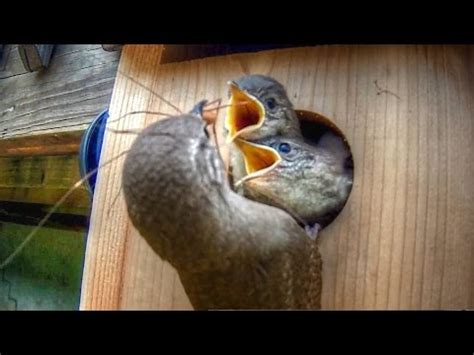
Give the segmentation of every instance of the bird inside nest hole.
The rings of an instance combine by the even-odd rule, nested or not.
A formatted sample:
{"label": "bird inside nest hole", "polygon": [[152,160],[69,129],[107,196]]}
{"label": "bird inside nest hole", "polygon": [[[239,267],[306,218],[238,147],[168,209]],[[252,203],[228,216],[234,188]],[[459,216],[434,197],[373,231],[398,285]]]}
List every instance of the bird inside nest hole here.
{"label": "bird inside nest hole", "polygon": [[343,209],[351,192],[353,179],[353,160],[349,144],[344,134],[333,121],[315,112],[304,110],[295,110],[295,117],[299,122],[300,138],[278,135],[260,139],[250,142],[237,139],[235,142],[242,155],[248,175],[243,175],[237,155],[232,155],[231,171],[230,178],[236,191],[251,199],[284,209],[298,221],[307,231],[310,236],[317,237],[318,232],[333,222]]}
{"label": "bird inside nest hole", "polygon": [[[315,112],[304,110],[295,110],[300,121],[301,129],[303,136],[308,143],[313,144],[317,144],[324,135],[331,132],[339,140],[349,153],[344,162],[344,168],[350,171],[352,181],[354,177],[354,165],[353,158],[349,143],[341,129],[333,122],[329,119]],[[339,215],[346,204],[352,189],[352,185],[345,201],[340,209],[330,216],[325,226],[329,225]]]}

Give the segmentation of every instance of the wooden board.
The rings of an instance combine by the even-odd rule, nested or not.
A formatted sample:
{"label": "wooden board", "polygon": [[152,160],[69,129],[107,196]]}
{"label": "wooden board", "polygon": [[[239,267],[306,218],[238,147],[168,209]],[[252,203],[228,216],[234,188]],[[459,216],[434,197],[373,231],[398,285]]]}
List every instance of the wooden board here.
{"label": "wooden board", "polygon": [[22,156],[55,155],[69,155],[78,153],[82,136],[84,132],[80,131],[81,132],[66,132],[27,136],[23,137],[6,139],[0,140],[0,157],[15,156],[15,157]]}
{"label": "wooden board", "polygon": [[121,52],[105,52],[100,45],[56,45],[48,67],[40,72],[29,72],[24,68],[19,55],[17,46],[9,45],[5,51],[6,60],[4,70],[0,71],[0,146],[3,139],[62,132],[83,131],[101,111],[108,107],[119,58]]}
{"label": "wooden board", "polygon": [[[5,201],[53,205],[80,179],[78,155],[58,155],[56,156],[38,156],[0,157],[0,201]],[[84,211],[81,213],[87,213],[90,205],[90,198],[86,187],[82,186],[73,192],[69,198],[62,204],[61,208],[72,207]]]}
{"label": "wooden board", "polygon": [[[45,207],[51,208],[80,178],[78,153],[82,132],[64,132],[58,133],[30,136],[0,140],[0,203],[2,207],[0,211],[0,220],[8,219],[12,212],[16,216],[16,207],[11,212],[7,202],[17,203],[41,205],[40,211]],[[73,192],[69,198],[62,204],[57,212],[78,215],[89,216],[91,201],[88,190],[84,185]],[[38,215],[30,216],[31,211],[26,206],[17,208],[23,210],[24,220],[32,222],[37,221]]]}
{"label": "wooden board", "polygon": [[[161,46],[126,46],[122,52],[120,69],[156,91],[184,110],[188,110],[200,99],[227,98],[226,81],[249,73],[260,73],[273,76],[284,84],[296,108],[316,111],[332,119],[345,134],[352,148],[355,167],[354,187],[346,207],[334,222],[321,233],[320,240],[323,259],[323,309],[447,309],[474,308],[474,180],[474,122],[474,46],[323,46],[234,55],[159,65]],[[87,249],[81,301],[81,309],[185,309],[190,307],[179,281],[171,267],[154,255],[130,224],[121,197],[109,214],[104,212],[119,191],[122,159],[116,164],[100,173],[94,202]],[[118,75],[115,85],[111,108],[113,117],[135,110],[174,111],[148,91]],[[107,133],[103,161],[127,149],[134,137]],[[157,118],[148,115],[127,117],[119,123],[118,128],[143,127]]]}

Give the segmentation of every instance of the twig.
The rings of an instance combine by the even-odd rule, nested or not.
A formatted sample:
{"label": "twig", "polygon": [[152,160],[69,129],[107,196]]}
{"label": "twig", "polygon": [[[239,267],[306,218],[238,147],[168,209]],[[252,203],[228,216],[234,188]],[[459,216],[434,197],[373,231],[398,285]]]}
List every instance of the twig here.
{"label": "twig", "polygon": [[177,112],[181,114],[182,112],[179,108],[150,88],[144,85],[137,80],[120,70],[118,70],[118,73],[130,80],[144,89],[150,92],[156,96],[161,100],[177,111]]}

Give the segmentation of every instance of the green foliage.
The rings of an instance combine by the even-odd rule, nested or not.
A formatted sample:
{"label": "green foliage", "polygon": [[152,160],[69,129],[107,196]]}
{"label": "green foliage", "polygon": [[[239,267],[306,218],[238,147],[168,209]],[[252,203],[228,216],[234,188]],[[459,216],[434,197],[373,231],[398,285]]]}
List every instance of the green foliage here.
{"label": "green foliage", "polygon": [[[54,297],[55,289],[57,290],[57,297],[62,298],[59,303],[63,305],[74,305],[78,304],[81,282],[85,248],[85,231],[80,232],[49,228],[42,228],[31,241],[6,269],[6,274],[11,279],[13,292],[18,300],[25,299],[34,299],[37,292],[37,298]],[[4,260],[8,255],[14,251],[34,227],[10,223],[0,223],[0,260]],[[20,289],[31,294],[25,295],[18,294]],[[71,298],[65,302],[64,297]]]}

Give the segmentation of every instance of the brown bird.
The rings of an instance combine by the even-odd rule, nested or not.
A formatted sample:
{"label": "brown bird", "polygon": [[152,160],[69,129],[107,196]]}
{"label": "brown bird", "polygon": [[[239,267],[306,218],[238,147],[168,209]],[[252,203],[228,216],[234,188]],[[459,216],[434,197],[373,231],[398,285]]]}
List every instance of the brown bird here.
{"label": "brown bird", "polygon": [[128,213],[133,224],[156,253],[175,267],[192,304],[195,309],[320,309],[322,263],[317,245],[307,236],[299,225],[283,210],[246,199],[232,191],[226,177],[223,164],[214,146],[210,144],[205,125],[198,108],[191,113],[158,121],[142,131],[133,144],[124,163],[122,182]]}
{"label": "brown bird", "polygon": [[302,138],[299,120],[283,85],[271,77],[260,75],[246,75],[234,81],[230,81],[230,99],[224,124],[226,141],[229,145],[231,173],[235,183],[246,175],[243,158],[239,149],[234,143],[236,138],[252,141],[273,136],[296,137]]}
{"label": "brown bird", "polygon": [[326,132],[315,145],[311,145],[298,138],[286,138],[279,136],[268,137],[253,143],[238,139],[236,143],[243,152],[247,176],[241,180],[244,188],[244,195],[254,200],[278,207],[287,211],[304,226],[309,236],[315,239],[320,229],[328,224],[338,214],[345,204],[352,187],[353,171],[350,151],[340,138],[330,132]]}

